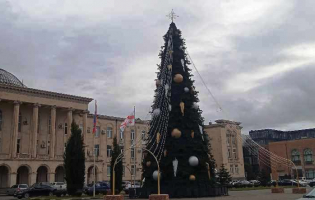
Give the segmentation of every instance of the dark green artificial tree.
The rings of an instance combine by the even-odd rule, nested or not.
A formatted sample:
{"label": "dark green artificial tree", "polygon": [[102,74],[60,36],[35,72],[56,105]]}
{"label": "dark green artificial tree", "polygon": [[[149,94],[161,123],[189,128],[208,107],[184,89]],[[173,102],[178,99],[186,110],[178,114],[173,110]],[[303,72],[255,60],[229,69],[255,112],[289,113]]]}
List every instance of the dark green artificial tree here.
{"label": "dark green artificial tree", "polygon": [[227,170],[226,168],[225,170],[224,164],[222,164],[220,170],[218,174],[218,179],[217,179],[220,184],[223,185],[227,185],[231,182],[232,178],[228,171]]}
{"label": "dark green artificial tree", "polygon": [[[115,167],[115,191],[117,194],[121,192],[122,190],[122,179],[123,167],[121,159],[120,159],[119,163],[118,161]],[[115,137],[114,136],[113,143],[113,149],[111,161],[111,168],[110,181],[111,187],[113,184],[113,167],[115,162],[117,158],[121,152],[121,148],[119,146],[117,142],[117,138]]]}
{"label": "dark green artificial tree", "polygon": [[262,186],[267,186],[271,179],[270,180],[270,175],[268,173],[265,169],[262,169],[259,174],[258,176],[258,180],[259,180]]}
{"label": "dark green artificial tree", "polygon": [[71,135],[67,143],[66,148],[64,155],[65,181],[66,179],[67,185],[67,190],[69,195],[81,195],[84,184],[85,176],[85,156],[83,144],[83,138],[81,134],[81,131],[78,126],[75,122],[72,122],[71,127]]}
{"label": "dark green artificial tree", "polygon": [[[176,27],[175,23],[172,22],[164,38],[165,43],[159,55],[161,59],[161,63],[158,67],[156,83],[155,98],[152,107],[152,118],[150,122],[150,128],[148,132],[147,143],[146,148],[153,152],[159,161],[161,170],[161,192],[169,194],[172,197],[178,197],[207,196],[206,191],[213,186],[215,175],[214,171],[215,167],[215,161],[211,153],[211,148],[208,136],[204,130],[203,124],[204,120],[201,115],[202,111],[199,108],[198,104],[199,100],[193,83],[191,71],[189,68],[190,62],[185,51],[185,42],[181,35],[181,31]],[[154,158],[151,154],[144,152],[143,167],[143,176],[145,181],[143,187],[146,194],[157,193],[157,164]]]}

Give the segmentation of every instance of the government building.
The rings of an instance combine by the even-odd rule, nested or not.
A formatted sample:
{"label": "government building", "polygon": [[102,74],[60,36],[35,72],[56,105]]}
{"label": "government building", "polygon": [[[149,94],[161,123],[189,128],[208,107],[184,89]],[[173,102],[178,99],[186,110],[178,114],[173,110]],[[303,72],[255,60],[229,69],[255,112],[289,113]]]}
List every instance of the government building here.
{"label": "government building", "polygon": [[[71,134],[71,124],[74,120],[81,128],[85,147],[86,162],[85,183],[94,182],[93,167],[94,151],[96,155],[96,181],[108,181],[110,176],[110,163],[113,146],[113,138],[116,137],[121,148],[127,150],[123,159],[123,180],[141,180],[142,166],[142,152],[141,147],[145,145],[144,139],[148,130],[148,122],[137,119],[135,126],[128,127],[121,133],[119,127],[125,118],[98,115],[94,142],[92,131],[93,127],[93,116],[88,110],[88,105],[94,99],[29,88],[12,74],[0,68],[0,189],[23,183],[31,185],[37,182],[47,182],[64,181],[63,155],[67,141]],[[244,167],[241,141],[235,140],[236,134],[240,135],[241,129],[238,123],[225,120],[218,120],[216,124],[205,125],[205,131],[210,135],[213,152],[219,168],[222,162],[230,171],[233,178],[244,178]],[[130,148],[134,145],[139,148]]]}

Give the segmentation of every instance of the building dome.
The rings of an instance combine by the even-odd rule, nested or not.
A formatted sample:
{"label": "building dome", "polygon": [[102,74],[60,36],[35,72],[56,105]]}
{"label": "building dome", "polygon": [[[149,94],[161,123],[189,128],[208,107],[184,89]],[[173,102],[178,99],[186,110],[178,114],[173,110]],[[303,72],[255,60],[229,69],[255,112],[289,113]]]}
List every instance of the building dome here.
{"label": "building dome", "polygon": [[0,84],[3,84],[16,86],[21,87],[25,87],[25,85],[16,77],[12,74],[6,71],[7,70],[0,69]]}

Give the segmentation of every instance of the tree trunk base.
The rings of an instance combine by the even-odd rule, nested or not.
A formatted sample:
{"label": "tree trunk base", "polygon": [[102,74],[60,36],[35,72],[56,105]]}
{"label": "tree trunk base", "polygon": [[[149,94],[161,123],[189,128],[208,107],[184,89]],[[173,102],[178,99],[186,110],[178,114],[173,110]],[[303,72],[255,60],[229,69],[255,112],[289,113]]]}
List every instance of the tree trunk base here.
{"label": "tree trunk base", "polygon": [[152,194],[149,196],[149,200],[169,200],[169,195],[167,194],[159,194],[161,195],[156,194]]}
{"label": "tree trunk base", "polygon": [[105,195],[104,198],[104,200],[124,200],[124,196],[122,195]]}
{"label": "tree trunk base", "polygon": [[292,188],[292,193],[295,194],[305,194],[306,192],[306,188]]}
{"label": "tree trunk base", "polygon": [[284,193],[284,188],[271,188],[271,193]]}

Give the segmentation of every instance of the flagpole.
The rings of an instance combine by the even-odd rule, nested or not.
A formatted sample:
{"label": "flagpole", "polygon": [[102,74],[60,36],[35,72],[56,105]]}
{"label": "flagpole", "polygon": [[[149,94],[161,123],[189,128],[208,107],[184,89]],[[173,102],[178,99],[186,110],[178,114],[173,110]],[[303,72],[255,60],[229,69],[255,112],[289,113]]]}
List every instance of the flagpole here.
{"label": "flagpole", "polygon": [[[134,186],[135,196],[136,194],[136,188],[135,184],[136,176],[136,151],[135,144],[137,143],[134,143],[134,171],[135,169],[134,174]],[[136,139],[137,139],[136,135],[137,137],[136,122],[136,109],[134,105],[134,124],[135,132],[135,136],[134,140],[137,141]]]}
{"label": "flagpole", "polygon": [[[96,158],[95,146],[95,142],[96,126],[96,116],[94,116],[95,118],[94,130],[93,139],[93,144],[94,154],[93,158],[94,156],[93,165],[93,170],[94,168],[93,173],[94,178],[93,193],[93,197],[95,197],[95,192],[96,176],[95,159],[96,161],[95,156]],[[97,114],[96,107],[96,99],[95,102],[95,115]]]}

